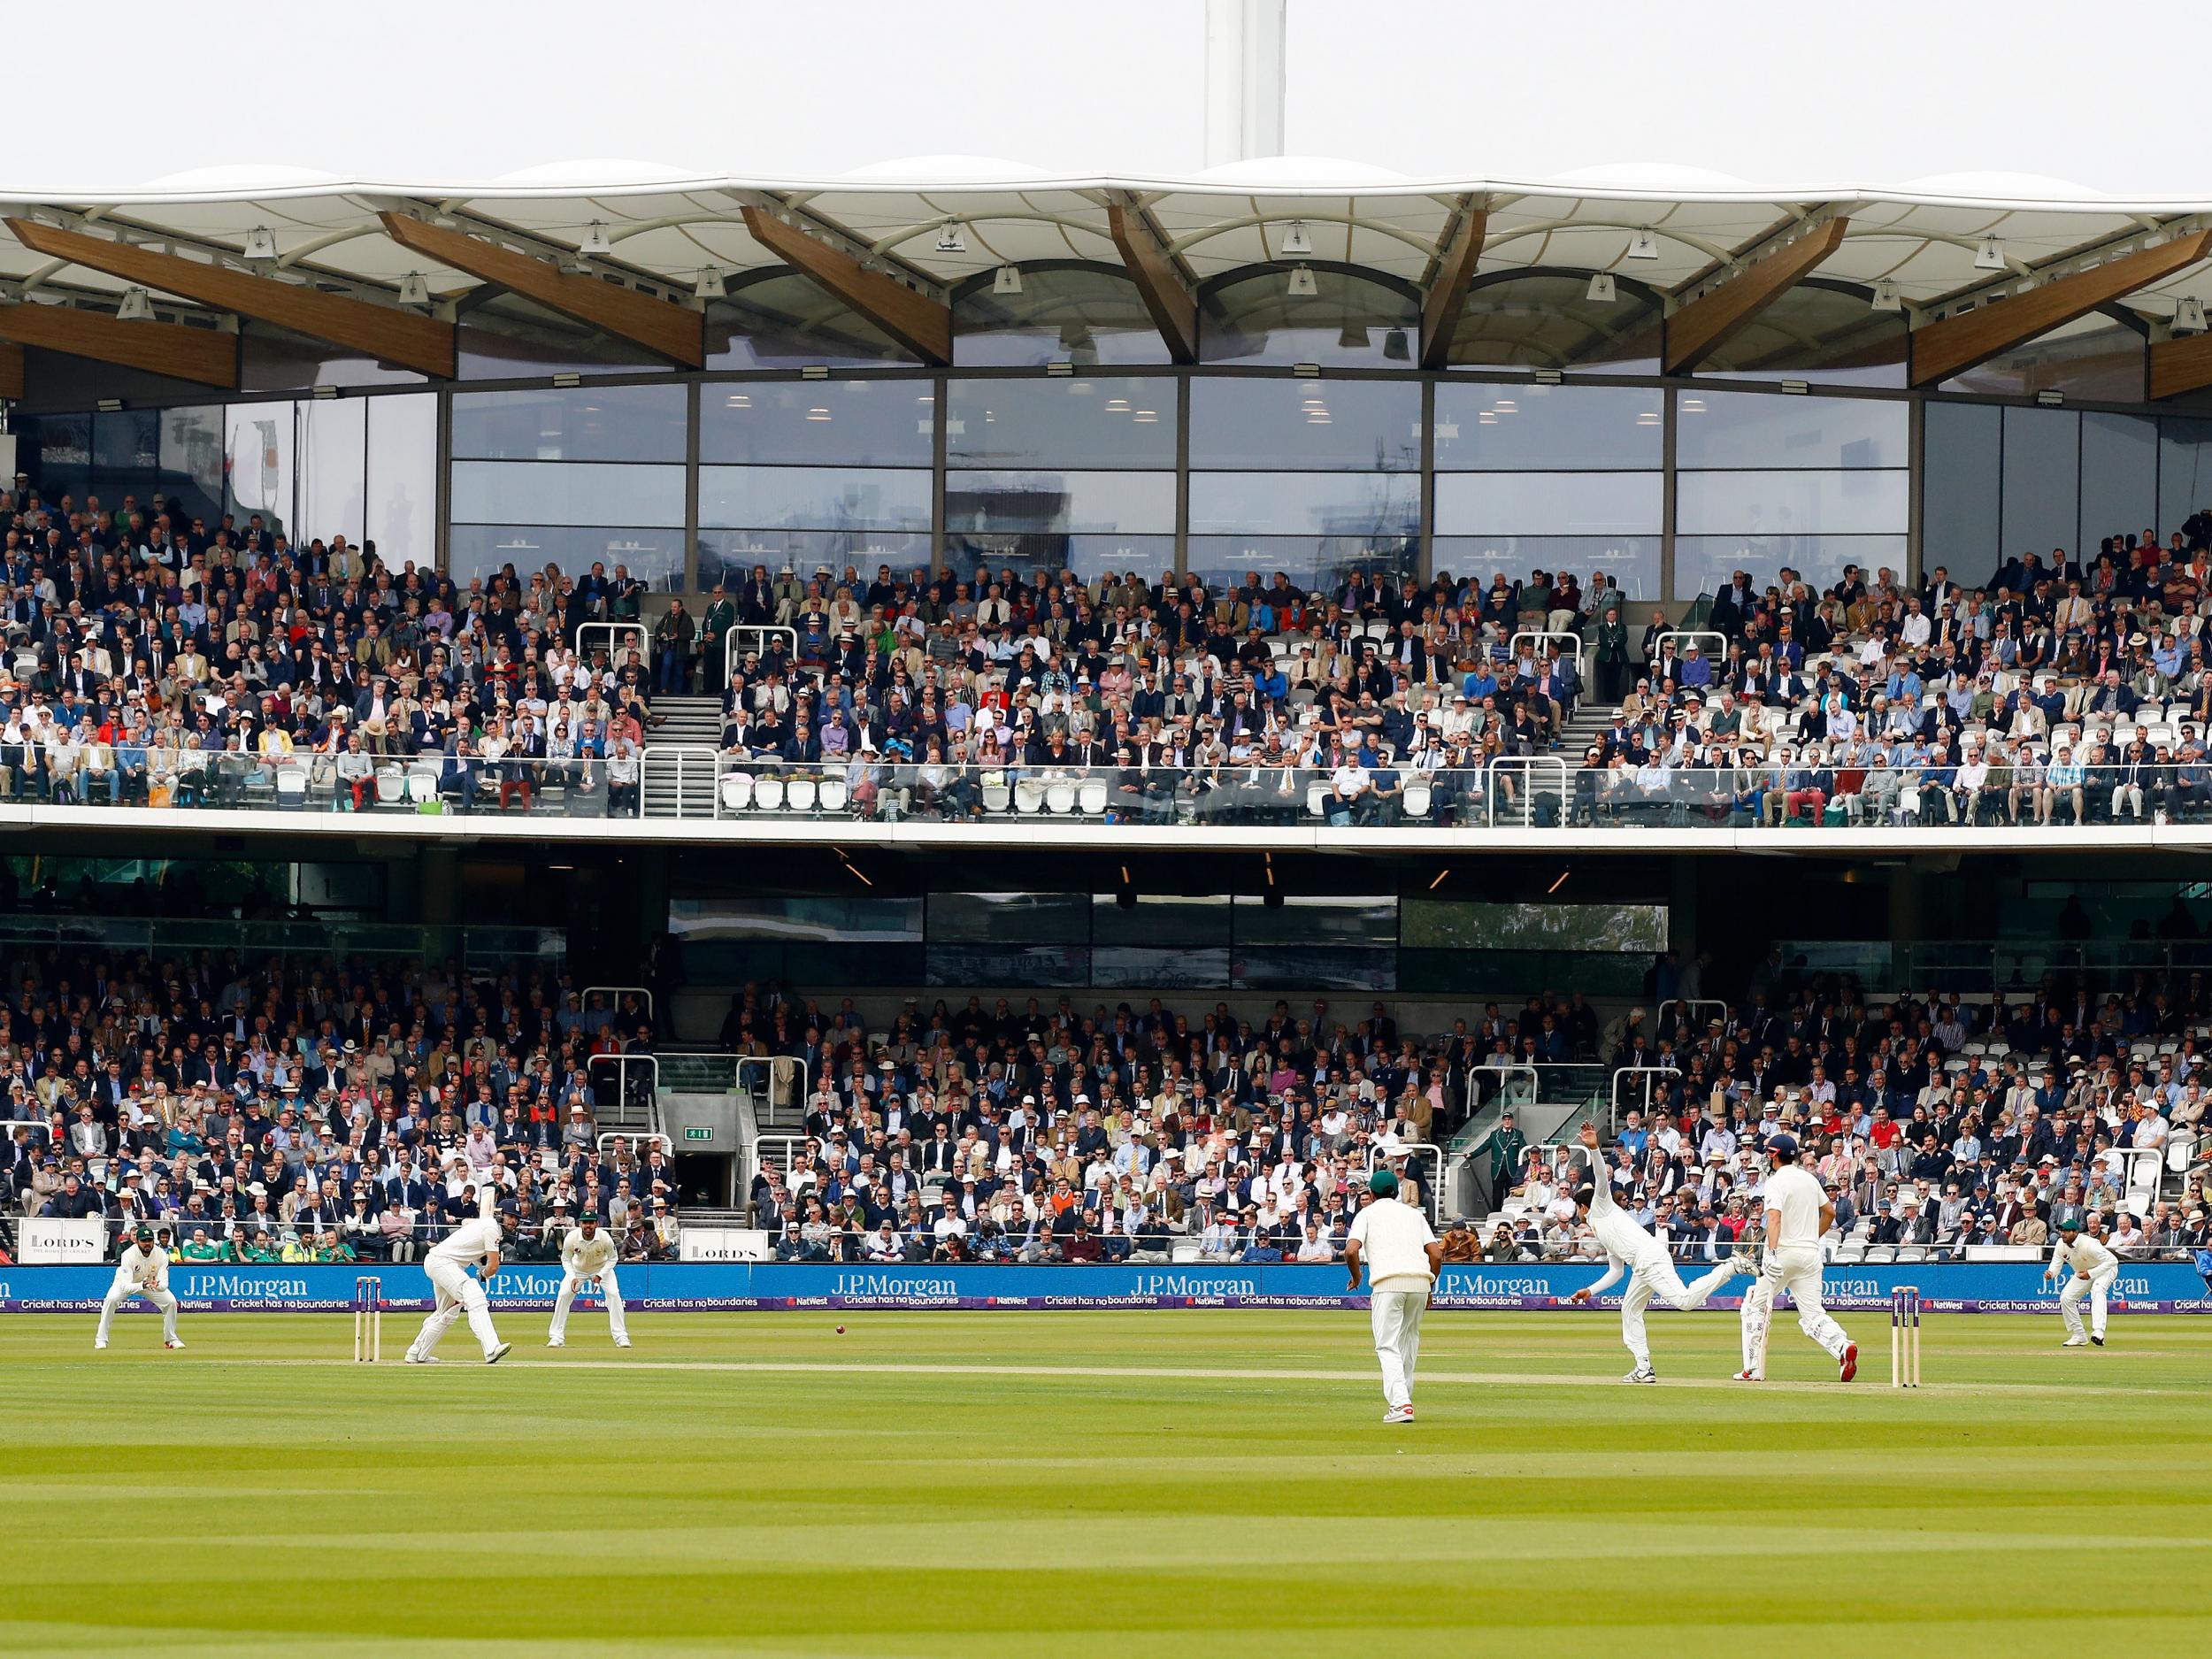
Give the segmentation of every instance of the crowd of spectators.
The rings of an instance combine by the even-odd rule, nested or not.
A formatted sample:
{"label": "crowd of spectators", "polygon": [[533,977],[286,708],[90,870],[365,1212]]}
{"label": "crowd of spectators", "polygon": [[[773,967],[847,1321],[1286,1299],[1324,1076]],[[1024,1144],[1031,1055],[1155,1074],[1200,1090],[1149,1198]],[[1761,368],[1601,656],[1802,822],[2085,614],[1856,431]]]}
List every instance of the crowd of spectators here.
{"label": "crowd of spectators", "polygon": [[[1763,1147],[1777,1133],[1793,1136],[1836,1206],[1835,1240],[1844,1248],[1914,1247],[1945,1255],[2004,1247],[2046,1249],[2063,1218],[2085,1217],[2115,1248],[2185,1253],[2212,1247],[2201,1160],[2212,1095],[2212,980],[2193,972],[2168,984],[2148,976],[2101,991],[2058,979],[2025,998],[1931,994],[1870,1005],[1845,986],[1763,984],[1721,1017],[1662,1028],[1634,1010],[1608,1054],[1606,1065],[1659,1065],[1647,1096],[1624,1087],[1627,1108],[1609,1151],[1616,1188],[1631,1211],[1687,1256],[1716,1262],[1757,1229]],[[1507,1216],[1491,1228],[1490,1245],[1529,1260],[1587,1248],[1571,1202],[1578,1170],[1560,1148],[1516,1147]],[[2177,1148],[2181,1194],[2170,1198],[2167,1169]]]}
{"label": "crowd of spectators", "polygon": [[2152,530],[2108,537],[2086,564],[2061,549],[2010,558],[1975,587],[1959,583],[1939,565],[1918,586],[1849,565],[1832,586],[1818,590],[1787,568],[1763,588],[1739,571],[1702,617],[1679,627],[1655,612],[1643,633],[1641,672],[1609,730],[1586,749],[1573,813],[1579,819],[1954,825],[2137,822],[2201,818],[2212,805],[2212,686],[2202,626],[2212,606],[2212,509],[2194,514],[2162,544]]}
{"label": "crowd of spectators", "polygon": [[650,1049],[655,1033],[633,997],[583,999],[561,976],[515,969],[480,976],[442,967],[201,954],[158,961],[142,954],[48,948],[12,964],[12,994],[0,1011],[0,1073],[8,1096],[0,1157],[0,1208],[16,1215],[166,1227],[184,1259],[215,1261],[411,1260],[473,1210],[464,1193],[493,1189],[517,1217],[523,1259],[552,1259],[565,1220],[593,1209],[641,1259],[667,1257],[676,1247],[680,1193],[664,1149],[598,1130],[618,1068],[590,1065],[591,1056]]}

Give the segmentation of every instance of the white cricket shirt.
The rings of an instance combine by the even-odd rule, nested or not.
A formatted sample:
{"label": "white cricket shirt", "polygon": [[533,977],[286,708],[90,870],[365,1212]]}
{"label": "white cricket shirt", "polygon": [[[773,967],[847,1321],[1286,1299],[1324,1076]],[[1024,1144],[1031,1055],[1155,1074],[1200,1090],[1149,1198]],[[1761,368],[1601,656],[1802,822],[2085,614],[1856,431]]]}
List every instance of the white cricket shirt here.
{"label": "white cricket shirt", "polygon": [[464,1223],[426,1253],[426,1261],[449,1261],[464,1266],[481,1264],[489,1255],[503,1248],[503,1233],[497,1219],[480,1217]]}
{"label": "white cricket shirt", "polygon": [[580,1229],[572,1229],[566,1233],[561,1248],[561,1256],[565,1271],[580,1279],[595,1277],[605,1270],[615,1265],[618,1257],[618,1247],[607,1231],[603,1227],[597,1229],[594,1237],[587,1240]]}
{"label": "white cricket shirt", "polygon": [[1373,1291],[1405,1292],[1427,1290],[1434,1280],[1425,1247],[1437,1240],[1424,1210],[1394,1198],[1379,1198],[1357,1213],[1347,1237],[1361,1246]]}
{"label": "white cricket shirt", "polygon": [[1778,1243],[1782,1248],[1818,1245],[1821,1234],[1821,1213],[1828,1200],[1823,1185],[1804,1168],[1792,1164],[1772,1171],[1766,1177],[1762,1192],[1768,1215],[1781,1217]]}
{"label": "white cricket shirt", "polygon": [[2077,1233],[2071,1246],[2067,1244],[2062,1234],[2055,1242],[2049,1271],[2055,1275],[2062,1263],[2070,1265],[2075,1274],[2084,1278],[2093,1278],[2107,1270],[2117,1271],[2119,1260],[2111,1250],[2085,1230]]}

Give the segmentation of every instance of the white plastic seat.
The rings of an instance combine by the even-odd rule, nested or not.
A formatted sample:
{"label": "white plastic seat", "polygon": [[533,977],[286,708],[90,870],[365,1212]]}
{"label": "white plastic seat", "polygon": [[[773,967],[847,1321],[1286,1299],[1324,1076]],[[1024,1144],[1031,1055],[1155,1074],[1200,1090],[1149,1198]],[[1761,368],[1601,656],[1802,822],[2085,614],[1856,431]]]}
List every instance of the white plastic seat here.
{"label": "white plastic seat", "polygon": [[1025,777],[1018,780],[1013,787],[1013,803],[1018,815],[1035,815],[1043,810],[1046,799],[1046,786],[1039,780]]}
{"label": "white plastic seat", "polygon": [[984,810],[988,813],[1004,813],[1010,808],[1013,796],[1013,790],[1002,778],[993,780],[986,780],[981,787],[981,796]]}
{"label": "white plastic seat", "polygon": [[439,799],[442,777],[436,768],[415,767],[408,771],[405,782],[406,795],[409,802],[419,806]]}
{"label": "white plastic seat", "polygon": [[1102,816],[1107,809],[1109,795],[1108,787],[1102,780],[1087,780],[1080,784],[1077,791],[1079,810],[1086,816]]}
{"label": "white plastic seat", "polygon": [[846,809],[849,800],[849,787],[844,779],[826,779],[818,785],[818,803],[820,810],[826,813],[841,813]]}
{"label": "white plastic seat", "polygon": [[401,768],[395,764],[379,767],[375,774],[376,799],[380,804],[400,804],[405,798],[404,775]]}
{"label": "white plastic seat", "polygon": [[1425,782],[1409,782],[1405,787],[1402,798],[1403,809],[1408,817],[1418,819],[1427,818],[1432,809],[1432,787]]}
{"label": "white plastic seat", "polygon": [[1325,783],[1316,782],[1309,785],[1307,792],[1307,812],[1310,817],[1319,818],[1325,816],[1326,801],[1329,792],[1328,787]]}
{"label": "white plastic seat", "polygon": [[295,764],[280,767],[275,773],[274,782],[278,805],[282,809],[297,810],[305,807],[308,790],[308,773],[304,766]]}
{"label": "white plastic seat", "polygon": [[733,814],[742,813],[750,808],[753,803],[755,780],[750,772],[734,772],[724,775],[720,781],[720,797],[724,811]]}
{"label": "white plastic seat", "polygon": [[786,790],[786,804],[789,810],[801,812],[811,812],[815,807],[818,793],[817,780],[803,778],[791,780]]}
{"label": "white plastic seat", "polygon": [[1056,780],[1045,785],[1045,804],[1048,810],[1056,816],[1072,815],[1077,806],[1077,791],[1074,783],[1064,780]]}
{"label": "white plastic seat", "polygon": [[767,811],[780,811],[784,807],[786,794],[785,781],[779,777],[763,776],[757,780],[754,794],[755,805],[759,809]]}

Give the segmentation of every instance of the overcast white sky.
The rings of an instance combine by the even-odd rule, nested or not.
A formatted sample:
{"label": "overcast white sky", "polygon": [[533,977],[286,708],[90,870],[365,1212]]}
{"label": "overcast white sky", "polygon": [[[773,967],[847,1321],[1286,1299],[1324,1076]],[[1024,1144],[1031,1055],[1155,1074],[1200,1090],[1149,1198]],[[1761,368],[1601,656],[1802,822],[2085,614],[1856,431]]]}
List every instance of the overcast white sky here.
{"label": "overcast white sky", "polygon": [[[951,152],[999,156],[1057,171],[1180,174],[1202,168],[1202,0],[654,0],[639,3],[355,0],[82,0],[8,8],[9,60],[49,90],[42,114],[20,110],[0,151],[0,193],[130,187],[188,168],[280,164],[386,181],[465,181],[583,157],[629,157],[716,174],[818,177],[898,157]],[[1965,171],[2047,174],[2118,195],[2212,195],[2212,146],[2197,141],[2177,72],[2202,52],[2205,0],[1289,0],[1287,151],[1346,157],[1419,176],[1536,178],[1614,162],[1675,163],[1734,173],[1756,184],[1886,183]]]}

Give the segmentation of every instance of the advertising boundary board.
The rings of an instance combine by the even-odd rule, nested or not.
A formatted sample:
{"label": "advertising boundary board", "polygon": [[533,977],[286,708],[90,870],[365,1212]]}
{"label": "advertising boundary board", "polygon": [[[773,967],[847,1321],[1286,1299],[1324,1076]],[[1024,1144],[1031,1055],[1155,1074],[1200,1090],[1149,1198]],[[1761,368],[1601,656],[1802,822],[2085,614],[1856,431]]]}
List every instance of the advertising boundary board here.
{"label": "advertising boundary board", "polygon": [[[832,1264],[693,1263],[625,1265],[620,1271],[624,1300],[632,1310],[712,1311],[779,1310],[1364,1308],[1364,1293],[1347,1294],[1341,1267],[1314,1265],[842,1266]],[[170,1285],[187,1311],[347,1311],[360,1276],[379,1278],[388,1310],[428,1310],[432,1289],[419,1265],[232,1266],[175,1262]],[[2039,1263],[1932,1263],[1830,1266],[1824,1276],[1826,1305],[1840,1312],[1886,1310],[1893,1286],[1916,1286],[1926,1312],[2056,1313],[2059,1285],[2044,1279]],[[1596,1264],[1448,1265],[1431,1302],[1438,1310],[1551,1310],[1601,1273]],[[0,1266],[0,1313],[96,1311],[113,1279],[106,1266]],[[2212,1313],[2212,1287],[2190,1264],[2164,1263],[2125,1266],[2112,1294],[2113,1312]],[[495,1310],[549,1310],[562,1276],[557,1266],[528,1264],[507,1267],[489,1286]],[[1735,1307],[1748,1281],[1728,1285],[1711,1306]],[[597,1292],[587,1286],[579,1302],[596,1308]],[[1605,1295],[1592,1305],[1617,1309],[1618,1297]]]}

